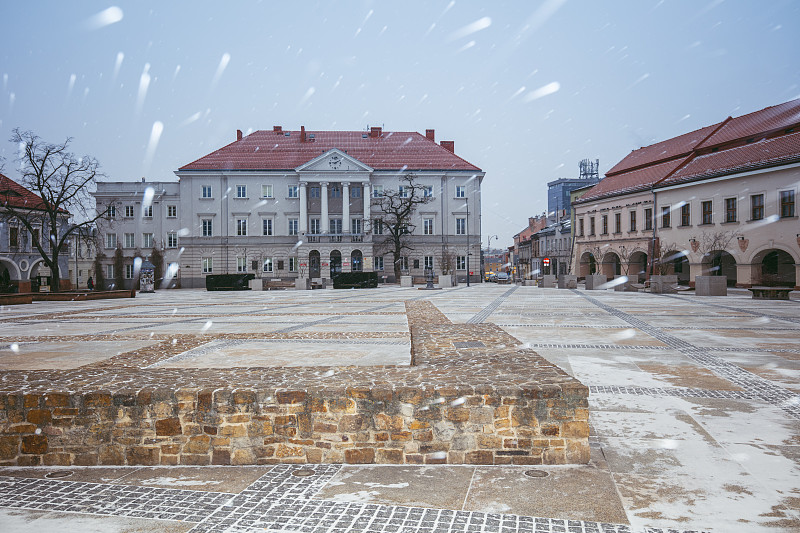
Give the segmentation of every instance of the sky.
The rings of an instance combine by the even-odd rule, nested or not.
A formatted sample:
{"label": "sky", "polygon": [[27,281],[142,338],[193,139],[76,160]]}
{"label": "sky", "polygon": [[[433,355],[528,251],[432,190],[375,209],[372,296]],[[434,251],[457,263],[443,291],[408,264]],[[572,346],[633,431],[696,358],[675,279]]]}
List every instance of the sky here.
{"label": "sky", "polygon": [[108,181],[174,181],[174,170],[235,140],[237,128],[246,133],[279,125],[288,130],[360,130],[379,125],[386,131],[436,131],[436,140],[454,140],[456,153],[486,172],[482,188],[482,237],[493,246],[511,246],[513,235],[526,227],[528,218],[546,211],[546,182],[577,175],[580,159],[599,159],[602,175],[630,151],[719,121],[800,97],[800,1],[796,0],[538,0],[507,2],[464,1],[262,1],[82,2],[0,0],[0,156],[5,158],[3,173],[14,179],[17,147],[9,142],[13,129],[31,130],[50,143],[72,138],[71,150],[98,158]]}

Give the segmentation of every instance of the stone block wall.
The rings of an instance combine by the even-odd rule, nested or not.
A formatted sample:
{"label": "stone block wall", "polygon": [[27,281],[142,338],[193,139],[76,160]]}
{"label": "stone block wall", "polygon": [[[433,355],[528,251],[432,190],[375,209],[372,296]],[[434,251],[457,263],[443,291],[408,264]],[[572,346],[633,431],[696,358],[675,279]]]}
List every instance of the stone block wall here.
{"label": "stone block wall", "polygon": [[260,390],[160,389],[135,392],[68,394],[9,394],[0,396],[0,465],[242,465],[278,463],[423,464],[552,464],[589,462],[587,390],[583,387],[542,387],[503,391],[495,387],[433,389],[381,386],[326,390]]}

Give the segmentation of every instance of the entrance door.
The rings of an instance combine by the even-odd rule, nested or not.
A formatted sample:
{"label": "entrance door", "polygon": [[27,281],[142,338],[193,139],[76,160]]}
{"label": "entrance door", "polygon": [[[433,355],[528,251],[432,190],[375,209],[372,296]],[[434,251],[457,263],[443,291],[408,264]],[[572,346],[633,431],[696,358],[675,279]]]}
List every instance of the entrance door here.
{"label": "entrance door", "polygon": [[342,271],[342,259],[341,252],[337,250],[333,250],[330,255],[330,266],[331,278],[341,273]]}
{"label": "entrance door", "polygon": [[312,250],[309,254],[309,278],[321,278],[320,257],[320,252],[316,250]]}

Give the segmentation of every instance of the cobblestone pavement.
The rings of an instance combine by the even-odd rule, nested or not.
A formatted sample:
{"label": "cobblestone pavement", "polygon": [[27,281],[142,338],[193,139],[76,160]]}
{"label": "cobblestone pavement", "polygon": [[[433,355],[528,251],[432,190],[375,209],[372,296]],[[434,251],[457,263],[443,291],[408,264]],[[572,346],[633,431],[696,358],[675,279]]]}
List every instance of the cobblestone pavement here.
{"label": "cobblestone pavement", "polygon": [[[169,372],[158,364],[215,342],[225,346],[247,345],[248,341],[269,338],[271,342],[337,344],[344,349],[370,341],[378,351],[408,342],[405,301],[431,301],[441,313],[429,313],[429,324],[480,324],[500,326],[513,341],[535,351],[590,387],[592,462],[581,467],[388,467],[384,470],[338,465],[278,465],[253,472],[228,466],[224,476],[241,483],[216,491],[213,469],[195,468],[191,485],[171,468],[152,468],[151,477],[133,482],[145,469],[121,469],[113,475],[100,468],[69,468],[70,478],[47,479],[45,473],[66,474],[61,468],[0,468],[0,530],[40,531],[50,526],[63,530],[134,531],[324,531],[425,532],[464,531],[521,532],[800,531],[800,302],[760,302],[734,290],[729,297],[674,296],[482,285],[427,293],[416,289],[211,294],[194,290],[143,296],[131,301],[84,302],[79,309],[64,303],[3,308],[0,314],[0,365],[33,366],[21,357],[49,344],[52,349],[41,367],[79,370],[86,377],[111,367]],[[481,342],[472,336],[454,340],[450,350],[477,349],[455,344]],[[91,341],[98,350],[80,350]]]}

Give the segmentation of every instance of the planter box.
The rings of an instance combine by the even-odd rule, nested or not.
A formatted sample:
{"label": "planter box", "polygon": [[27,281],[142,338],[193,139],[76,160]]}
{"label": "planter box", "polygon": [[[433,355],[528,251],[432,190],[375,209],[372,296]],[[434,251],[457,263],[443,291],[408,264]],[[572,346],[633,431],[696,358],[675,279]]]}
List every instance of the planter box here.
{"label": "planter box", "polygon": [[310,290],[311,288],[311,280],[308,278],[297,278],[295,281],[295,288],[298,290]]}
{"label": "planter box", "polygon": [[696,276],[695,281],[695,294],[698,296],[727,296],[727,276]]}
{"label": "planter box", "polygon": [[650,277],[650,292],[662,294],[673,294],[677,292],[676,287],[677,287],[678,279],[677,275],[655,275]]}
{"label": "planter box", "polygon": [[535,286],[535,281],[532,279],[527,279],[523,281],[523,286]]}
{"label": "planter box", "polygon": [[546,288],[555,288],[556,286],[556,276],[554,275],[543,275],[542,281],[540,285],[541,287]]}
{"label": "planter box", "polygon": [[401,276],[401,287],[412,287],[413,285],[413,277],[411,276]]}
{"label": "planter box", "polygon": [[585,282],[585,286],[586,290],[604,290],[607,282],[607,278],[605,275],[595,274],[586,277]]}
{"label": "planter box", "polygon": [[577,276],[573,275],[560,275],[558,278],[558,289],[577,289]]}
{"label": "planter box", "polygon": [[444,288],[452,288],[454,285],[452,276],[449,274],[443,274],[438,277],[438,283],[439,287]]}

